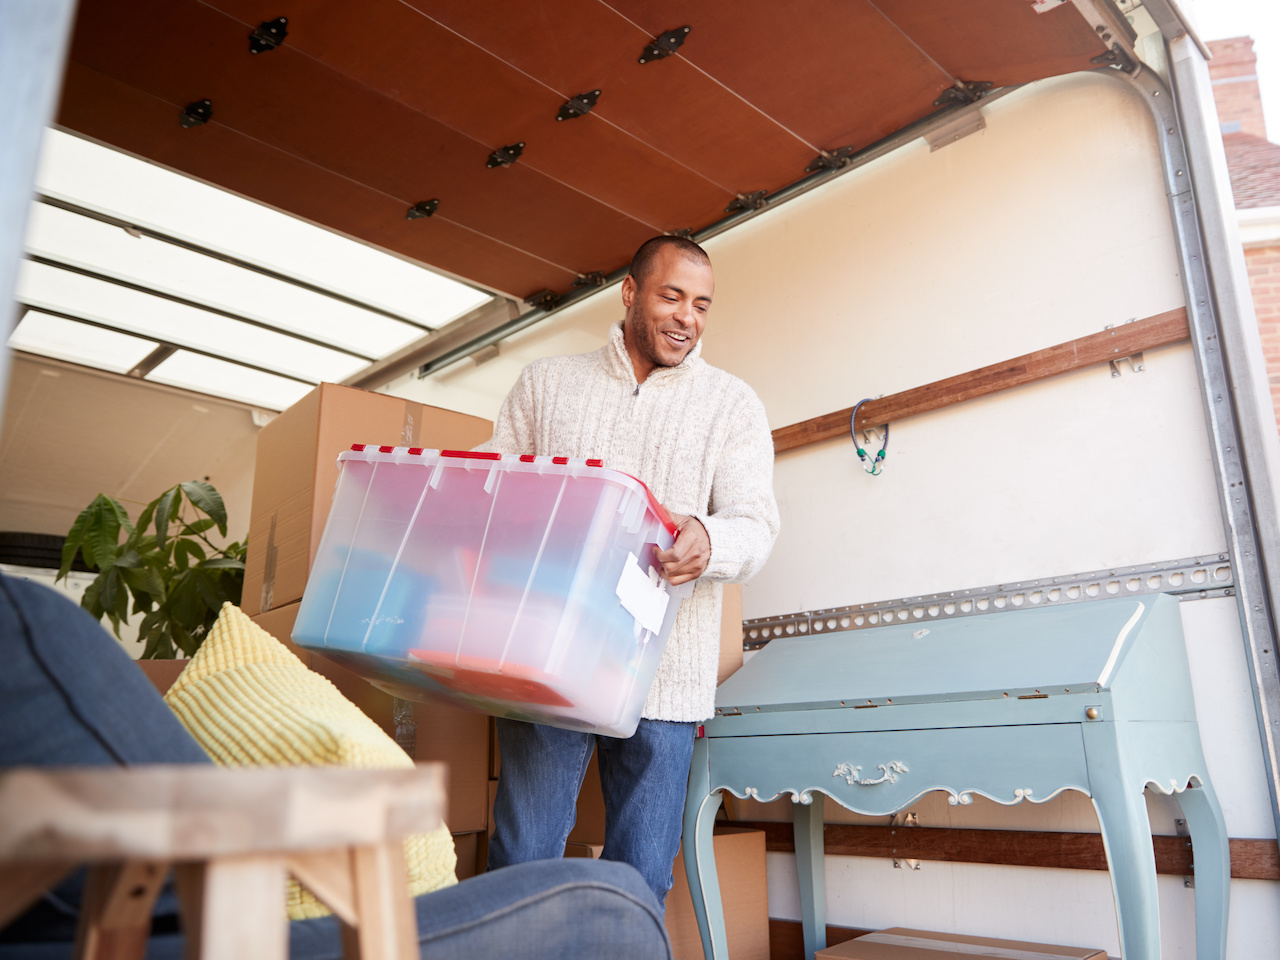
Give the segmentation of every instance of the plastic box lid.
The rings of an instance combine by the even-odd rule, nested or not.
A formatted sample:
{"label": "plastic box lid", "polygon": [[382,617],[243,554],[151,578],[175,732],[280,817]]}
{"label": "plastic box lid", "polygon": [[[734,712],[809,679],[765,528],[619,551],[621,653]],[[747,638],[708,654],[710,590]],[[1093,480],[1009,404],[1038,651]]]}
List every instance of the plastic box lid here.
{"label": "plastic box lid", "polygon": [[294,643],[339,661],[399,697],[440,695],[497,715],[622,736],[633,733],[678,607],[692,585],[673,588],[662,579],[653,553],[674,543],[674,524],[642,482],[590,460],[356,445],[339,456],[339,482],[293,631]]}

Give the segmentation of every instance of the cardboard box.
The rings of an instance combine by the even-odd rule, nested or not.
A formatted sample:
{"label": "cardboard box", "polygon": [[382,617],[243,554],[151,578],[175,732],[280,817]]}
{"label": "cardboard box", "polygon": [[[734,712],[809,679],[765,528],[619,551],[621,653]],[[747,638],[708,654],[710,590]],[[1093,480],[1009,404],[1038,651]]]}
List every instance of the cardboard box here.
{"label": "cardboard box", "polygon": [[967,960],[986,958],[1000,958],[1004,960],[1107,960],[1106,951],[1101,949],[1060,946],[940,933],[903,928],[891,928],[859,937],[815,953],[815,960],[950,960],[962,954]]}
{"label": "cardboard box", "polygon": [[725,584],[723,590],[719,664],[717,678],[717,685],[722,683],[743,665],[742,612],[742,589],[740,584]]}
{"label": "cardboard box", "polygon": [[[728,954],[735,960],[770,960],[770,944],[764,832],[759,830],[731,827],[717,827],[713,840],[718,877],[725,917]],[[681,960],[703,960],[703,951],[685,871],[683,849],[673,865],[674,885],[666,900],[666,928],[671,941],[673,955]]]}
{"label": "cardboard box", "polygon": [[487,440],[493,432],[490,421],[385,395],[325,382],[262,429],[258,438],[242,609],[251,616],[300,600],[327,516],[337,477],[336,456],[356,443],[467,450]]}
{"label": "cardboard box", "polygon": [[312,655],[309,651],[295,645],[289,637],[300,606],[299,601],[250,617],[252,621],[284,645],[301,660],[304,665],[311,666]]}
{"label": "cardboard box", "polygon": [[565,850],[564,857],[569,858],[584,858],[599,859],[603,850],[603,844],[592,844],[573,842],[567,842]]}
{"label": "cardboard box", "polygon": [[167,692],[189,661],[188,659],[148,659],[135,661],[144,674],[152,683],[162,696]]}
{"label": "cardboard box", "polygon": [[[451,830],[460,833],[486,830],[488,825],[489,717],[445,703],[432,701],[413,703],[413,715],[417,725],[414,758],[417,762],[437,761],[447,764],[447,807],[445,819]],[[394,738],[393,698],[350,671],[319,655],[311,655],[294,647],[288,639],[300,604],[296,603],[250,618],[296,651],[310,657],[309,667],[326,677],[350,700]]]}
{"label": "cardboard box", "polygon": [[475,832],[453,833],[453,839],[457,859],[455,873],[459,882],[471,878],[484,870],[478,859],[479,834]]}

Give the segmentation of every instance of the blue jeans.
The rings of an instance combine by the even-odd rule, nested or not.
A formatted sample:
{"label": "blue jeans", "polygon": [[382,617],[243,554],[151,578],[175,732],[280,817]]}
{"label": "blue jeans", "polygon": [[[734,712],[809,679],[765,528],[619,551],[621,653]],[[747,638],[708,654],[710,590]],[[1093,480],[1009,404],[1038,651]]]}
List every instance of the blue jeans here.
{"label": "blue jeans", "polygon": [[497,728],[501,768],[494,809],[495,832],[490,842],[488,866],[491,870],[522,862],[562,857],[567,839],[576,819],[576,802],[594,746],[597,751],[606,816],[606,832],[602,859],[626,862],[637,868],[662,906],[673,882],[672,867],[679,848],[690,764],[697,724],[642,719],[633,737],[622,739],[499,718]]}
{"label": "blue jeans", "polygon": [[[210,762],[144,676],[100,624],[74,604],[44,586],[0,576],[0,767]],[[626,864],[558,860],[503,869],[415,899],[421,960],[471,960],[494,957],[528,960],[607,956],[612,960],[670,960],[670,950],[659,907],[643,879]],[[83,871],[60,884],[23,915],[0,931],[0,960],[50,960],[71,957],[83,881]],[[288,927],[291,960],[335,960],[342,956],[342,939],[336,918],[293,921]],[[178,929],[177,904],[171,888],[165,888],[156,905],[147,952],[149,960],[178,960],[183,954],[183,939]]]}

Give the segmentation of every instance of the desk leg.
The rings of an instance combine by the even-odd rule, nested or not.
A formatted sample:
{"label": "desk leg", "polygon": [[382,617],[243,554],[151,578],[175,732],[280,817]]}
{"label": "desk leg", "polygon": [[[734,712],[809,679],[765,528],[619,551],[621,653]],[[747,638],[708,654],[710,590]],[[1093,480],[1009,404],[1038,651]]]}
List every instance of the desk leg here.
{"label": "desk leg", "polygon": [[1221,960],[1225,957],[1230,879],[1230,856],[1228,836],[1222,811],[1211,785],[1206,781],[1198,787],[1190,788],[1176,796],[1186,819],[1193,846],[1195,885],[1197,960]]}
{"label": "desk leg", "polygon": [[1112,724],[1084,724],[1085,744],[1091,795],[1099,820],[1113,886],[1123,960],[1160,960],[1159,904],[1153,845],[1142,785],[1137,777],[1127,775]]}
{"label": "desk leg", "polygon": [[826,948],[826,908],[824,850],[824,823],[823,796],[815,794],[811,803],[793,803],[794,840],[801,908],[805,960],[812,960],[815,952]]}
{"label": "desk leg", "polygon": [[714,856],[713,833],[715,815],[721,803],[721,794],[710,792],[709,761],[709,738],[701,737],[695,741],[683,823],[683,858],[692,902],[701,937],[704,960],[729,960],[723,910]]}

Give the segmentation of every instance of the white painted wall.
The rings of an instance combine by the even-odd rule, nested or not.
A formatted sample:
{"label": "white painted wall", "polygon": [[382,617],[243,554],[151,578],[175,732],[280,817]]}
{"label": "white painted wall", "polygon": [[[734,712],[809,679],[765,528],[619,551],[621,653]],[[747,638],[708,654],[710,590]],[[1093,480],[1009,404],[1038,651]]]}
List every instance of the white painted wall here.
{"label": "white painted wall", "polygon": [[[1181,306],[1183,297],[1150,116],[1138,97],[1110,78],[1080,74],[1036,84],[985,107],[987,129],[933,154],[920,141],[709,242],[718,288],[703,355],[756,387],[776,427],[943,378]],[[775,476],[784,527],[768,567],[743,590],[747,618],[1141,563],[1217,554],[1226,547],[1191,348],[1181,345],[1148,352],[1142,373],[1094,368],[894,424],[884,476],[864,476],[847,439],[780,455]],[[863,927],[902,925],[1119,949],[1109,882],[1102,873],[926,863],[920,872],[893,870],[889,861],[829,858],[830,922]],[[1274,836],[1234,600],[1183,604],[1203,740],[1232,837]],[[479,367],[467,361],[431,381],[395,383],[393,392],[491,417],[524,362],[539,356],[596,348],[621,312],[615,287],[502,344],[502,356]],[[951,807],[930,797],[918,805],[923,825],[1096,830],[1091,806],[1082,796],[1064,795],[1044,805]],[[1230,957],[1280,956],[1280,883],[1235,882]],[[1189,893],[1177,878],[1161,878],[1165,958],[1193,957]],[[775,854],[769,860],[771,914],[798,918],[793,858]],[[1163,798],[1150,800],[1156,830],[1172,834],[1176,808]],[[741,818],[778,815],[782,810],[739,805]]]}

